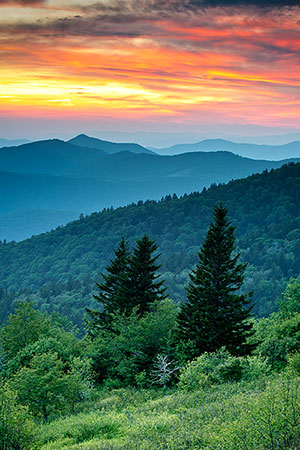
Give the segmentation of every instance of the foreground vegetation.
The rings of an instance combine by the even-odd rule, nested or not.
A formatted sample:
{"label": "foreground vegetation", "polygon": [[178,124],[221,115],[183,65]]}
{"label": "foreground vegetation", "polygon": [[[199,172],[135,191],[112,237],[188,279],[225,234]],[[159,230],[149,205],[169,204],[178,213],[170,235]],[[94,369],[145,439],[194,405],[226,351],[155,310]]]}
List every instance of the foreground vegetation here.
{"label": "foreground vegetation", "polygon": [[262,378],[258,382],[247,385],[243,383],[236,384],[232,383],[192,392],[169,392],[165,398],[159,391],[124,389],[109,391],[103,391],[95,396],[93,400],[80,405],[80,410],[75,414],[52,422],[39,428],[39,450],[116,450],[123,449],[150,450],[167,449],[180,450],[189,449],[226,450],[253,449],[257,450],[298,449],[300,442],[300,399],[299,395],[300,381],[298,377],[290,375],[279,375],[268,378]]}
{"label": "foreground vegetation", "polygon": [[152,389],[144,390],[129,389],[103,390],[95,394],[92,400],[81,403],[72,414],[50,422],[35,426],[34,435],[31,428],[27,434],[32,433],[31,444],[24,439],[20,447],[0,447],[5,449],[12,448],[50,450],[123,450],[128,449],[143,450],[189,450],[193,449],[210,450],[276,450],[296,450],[300,446],[300,380],[298,375],[291,373],[262,377],[254,382],[226,383],[192,391],[170,390],[165,397],[161,391]]}
{"label": "foreground vegetation", "polygon": [[102,276],[102,283],[97,283],[99,310],[90,310],[85,335],[81,338],[70,322],[58,314],[41,313],[29,302],[19,302],[17,308],[0,330],[0,449],[5,450],[68,450],[126,449],[147,450],[171,449],[226,450],[296,450],[300,443],[300,280],[291,279],[276,312],[263,319],[253,319],[248,295],[239,293],[243,282],[246,265],[239,263],[240,254],[234,250],[234,228],[228,220],[226,208],[220,204],[214,208],[214,216],[199,254],[199,262],[190,275],[187,302],[181,307],[166,297],[163,281],[159,279],[155,242],[143,235],[131,254],[123,237],[114,258]]}
{"label": "foreground vegetation", "polygon": [[[163,390],[165,383],[158,380],[156,376],[162,369],[155,366],[154,354],[170,352],[168,337],[171,328],[176,325],[176,306],[168,299],[157,304],[154,309],[140,319],[135,312],[127,317],[116,315],[109,331],[92,340],[88,336],[80,340],[66,321],[57,316],[49,316],[34,310],[30,303],[21,304],[0,333],[2,352],[0,378],[0,449],[5,450],[113,450],[125,449],[148,450],[170,449],[177,450],[191,449],[212,450],[297,450],[300,443],[300,282],[292,279],[286,290],[278,312],[268,318],[252,321],[256,333],[250,338],[258,342],[252,356],[233,356],[224,348],[208,353],[204,353],[190,361],[181,360],[180,367],[167,380],[168,388]],[[182,354],[175,349],[175,354],[179,359]]]}

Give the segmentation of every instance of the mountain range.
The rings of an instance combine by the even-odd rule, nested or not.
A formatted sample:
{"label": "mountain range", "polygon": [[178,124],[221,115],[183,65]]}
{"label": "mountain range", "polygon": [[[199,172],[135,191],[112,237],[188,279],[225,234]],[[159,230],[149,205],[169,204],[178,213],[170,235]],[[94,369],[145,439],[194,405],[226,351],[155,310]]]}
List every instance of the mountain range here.
{"label": "mountain range", "polygon": [[116,143],[99,139],[97,138],[90,137],[84,134],[81,134],[67,141],[69,143],[81,147],[93,148],[97,149],[102,150],[109,154],[112,154],[124,151],[140,154],[141,153],[146,153],[153,154],[154,152],[138,144],[132,143]]}
{"label": "mountain range", "polygon": [[4,147],[8,147],[21,145],[27,143],[31,142],[30,141],[26,139],[16,139],[12,140],[8,139],[0,139],[0,148]]}
{"label": "mountain range", "polygon": [[210,139],[190,144],[180,144],[169,147],[154,150],[161,155],[172,155],[190,152],[194,152],[229,151],[235,154],[246,157],[256,159],[279,160],[289,158],[299,158],[300,154],[300,141],[296,141],[281,145],[263,145],[244,143],[238,143],[222,139]]}
{"label": "mountain range", "polygon": [[0,148],[0,192],[1,196],[0,209],[1,224],[0,229],[0,240],[20,240],[51,229],[77,218],[82,213],[87,214],[107,208],[121,206],[147,199],[158,200],[162,197],[174,193],[178,196],[208,187],[213,183],[225,183],[233,179],[242,178],[255,173],[280,167],[290,160],[274,161],[258,160],[242,157],[227,151],[192,152],[171,156],[158,155],[137,144],[120,144],[80,135],[66,142],[56,139],[35,142],[12,147]]}

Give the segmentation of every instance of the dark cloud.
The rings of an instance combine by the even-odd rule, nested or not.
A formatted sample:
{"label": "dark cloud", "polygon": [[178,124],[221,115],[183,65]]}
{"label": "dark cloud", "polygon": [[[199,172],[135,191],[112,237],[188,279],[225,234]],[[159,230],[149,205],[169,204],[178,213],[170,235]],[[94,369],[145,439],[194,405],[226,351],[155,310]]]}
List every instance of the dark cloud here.
{"label": "dark cloud", "polygon": [[27,6],[34,5],[43,4],[47,3],[47,0],[0,0],[0,6],[2,5],[17,4],[23,6]]}
{"label": "dark cloud", "polygon": [[[84,17],[77,15],[72,17],[65,17],[50,21],[44,21],[40,20],[30,23],[25,22],[11,25],[5,25],[0,26],[0,31],[13,32],[16,34],[28,34],[39,35],[43,37],[83,36],[108,37],[138,37],[151,34],[150,35],[163,32],[153,24],[143,23],[140,18],[138,19],[126,16],[119,16],[118,21],[113,18],[100,15],[94,15],[91,17]],[[131,25],[134,21],[134,26]]]}
{"label": "dark cloud", "polygon": [[247,6],[268,7],[274,7],[295,6],[299,6],[299,0],[192,0],[188,3],[195,7],[211,7],[242,6]]}
{"label": "dark cloud", "polygon": [[[55,19],[36,19],[31,22],[5,23],[0,26],[0,32],[14,33],[19,36],[23,34],[43,37],[41,38],[72,36],[119,37],[145,37],[155,38],[159,41],[164,40],[166,45],[180,46],[190,51],[196,51],[200,48],[219,46],[223,47],[223,40],[230,40],[229,37],[219,36],[195,40],[188,40],[185,34],[185,27],[188,33],[189,26],[205,29],[226,30],[240,28],[234,20],[230,21],[215,20],[215,16],[211,14],[211,8],[218,8],[218,13],[232,16],[241,14],[239,6],[244,6],[250,8],[249,17],[245,19],[245,27],[251,28],[256,19],[264,16],[261,11],[261,7],[274,8],[271,12],[273,20],[280,18],[281,14],[278,7],[299,5],[299,0],[272,0],[268,1],[256,0],[164,0],[157,1],[153,0],[112,0],[108,1],[102,1],[92,4],[77,5],[77,15]],[[181,27],[181,31],[173,32],[162,24],[163,19],[171,20]],[[24,5],[35,5],[46,3],[45,0],[19,0],[18,3]],[[0,0],[0,6],[14,2],[7,0]],[[273,53],[280,52],[280,47],[268,49]],[[238,39],[241,43],[244,39],[239,35]],[[253,7],[259,7],[259,9],[254,11]],[[228,13],[226,6],[231,8]]]}
{"label": "dark cloud", "polygon": [[153,0],[141,0],[137,2],[134,0],[112,0],[109,4],[106,2],[100,1],[90,6],[87,6],[99,11],[106,12],[111,14],[123,12],[133,13],[138,11],[142,11],[150,13],[161,12],[169,13],[192,12],[203,9],[217,7],[247,7],[270,8],[281,8],[287,6],[299,6],[299,0],[162,0],[158,2]]}

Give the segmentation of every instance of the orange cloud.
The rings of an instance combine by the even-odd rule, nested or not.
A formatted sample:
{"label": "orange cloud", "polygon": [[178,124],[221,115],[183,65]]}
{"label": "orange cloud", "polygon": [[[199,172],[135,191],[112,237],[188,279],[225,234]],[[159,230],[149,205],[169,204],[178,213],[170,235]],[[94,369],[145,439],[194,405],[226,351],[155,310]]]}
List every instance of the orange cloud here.
{"label": "orange cloud", "polygon": [[266,11],[250,8],[208,8],[198,11],[195,1],[190,10],[183,8],[184,2],[170,2],[174,14],[167,14],[166,2],[160,3],[166,12],[160,16],[157,11],[144,7],[141,16],[129,1],[124,12],[106,8],[101,4],[70,10],[70,6],[63,11],[53,8],[53,18],[48,10],[52,6],[50,1],[44,15],[38,10],[27,20],[15,19],[11,9],[0,27],[0,57],[3,62],[0,75],[0,105],[2,112],[10,116],[16,115],[52,117],[102,117],[121,118],[125,115],[134,119],[167,117],[175,121],[218,120],[225,117],[227,121],[242,123],[289,124],[295,127],[300,113],[299,95],[300,79],[299,53],[300,47],[300,8],[286,8]]}

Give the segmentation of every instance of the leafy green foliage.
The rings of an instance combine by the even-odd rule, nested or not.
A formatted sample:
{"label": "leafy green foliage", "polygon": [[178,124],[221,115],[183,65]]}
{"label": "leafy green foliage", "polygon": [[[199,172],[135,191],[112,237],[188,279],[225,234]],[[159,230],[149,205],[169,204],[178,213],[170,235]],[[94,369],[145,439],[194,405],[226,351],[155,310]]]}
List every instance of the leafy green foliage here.
{"label": "leafy green foliage", "polygon": [[57,328],[52,336],[41,336],[40,339],[33,343],[28,345],[17,353],[15,357],[8,359],[4,365],[3,372],[6,377],[10,377],[24,366],[28,366],[33,357],[51,351],[55,352],[65,365],[66,364],[70,369],[73,358],[80,356],[83,352],[82,346],[76,337],[70,332],[66,332]]}
{"label": "leafy green foliage", "polygon": [[88,354],[94,359],[94,369],[100,379],[107,379],[110,385],[130,385],[135,384],[147,386],[151,381],[150,372],[152,368],[154,358],[160,353],[167,354],[170,350],[170,345],[172,337],[172,332],[175,328],[178,309],[170,299],[153,303],[150,311],[140,318],[139,312],[135,308],[129,316],[118,312],[114,314],[111,322],[111,326],[109,330],[100,330],[98,335],[88,344]]}
{"label": "leafy green foliage", "polygon": [[179,379],[179,387],[184,390],[191,391],[206,388],[212,385],[243,380],[256,380],[270,372],[270,368],[265,360],[256,356],[240,357],[233,356],[223,348],[215,352],[208,353],[206,352],[197,358],[188,363],[182,370]]}
{"label": "leafy green foliage", "polygon": [[280,311],[283,316],[289,316],[295,313],[300,313],[300,280],[292,278],[289,282],[286,288],[283,293],[283,298],[281,302],[279,307]]}
{"label": "leafy green foliage", "polygon": [[[23,404],[28,406],[33,415],[40,417],[46,420],[50,416],[54,417],[58,414],[72,410],[76,401],[81,400],[81,394],[85,393],[88,386],[84,375],[89,369],[89,362],[75,360],[75,364],[72,368],[70,372],[66,372],[65,366],[56,353],[51,351],[33,357],[28,367],[22,367],[13,377],[11,382],[17,394],[18,401]],[[85,385],[81,386],[82,382]]]}
{"label": "leafy green foliage", "polygon": [[65,329],[65,321],[58,317],[51,317],[35,310],[31,303],[19,304],[14,314],[10,315],[8,324],[4,325],[0,331],[0,341],[4,354],[4,361],[2,365],[1,377],[6,380],[13,388],[19,403],[27,406],[33,415],[45,419],[71,410],[75,403],[87,397],[92,391],[92,380],[91,361],[83,355],[83,346],[72,332]]}
{"label": "leafy green foliage", "polygon": [[267,359],[272,368],[276,370],[281,370],[286,366],[287,360],[287,355],[291,352],[298,350],[300,347],[300,313],[297,313],[287,318],[283,318],[278,314],[274,314],[270,316],[270,318],[260,320],[257,325],[256,337],[261,341],[257,348],[257,352]]}
{"label": "leafy green foliage", "polygon": [[27,450],[35,448],[37,432],[36,427],[30,414],[27,407],[22,406],[17,403],[15,392],[11,388],[6,385],[0,385],[0,446],[1,450]]}
{"label": "leafy green foliage", "polygon": [[280,304],[279,311],[267,318],[261,319],[255,323],[256,333],[256,338],[259,342],[256,352],[266,358],[273,369],[280,371],[286,366],[289,354],[299,351],[300,347],[300,316],[298,300],[299,299],[300,285],[298,280],[291,279],[283,293],[283,299]]}
{"label": "leafy green foliage", "polygon": [[33,308],[33,304],[29,302],[23,304],[19,302],[15,313],[10,315],[8,322],[8,324],[3,326],[0,332],[0,345],[7,358],[13,358],[19,351],[24,349],[28,345],[38,340],[40,336],[49,334],[51,327],[51,323],[50,318],[42,314]]}

